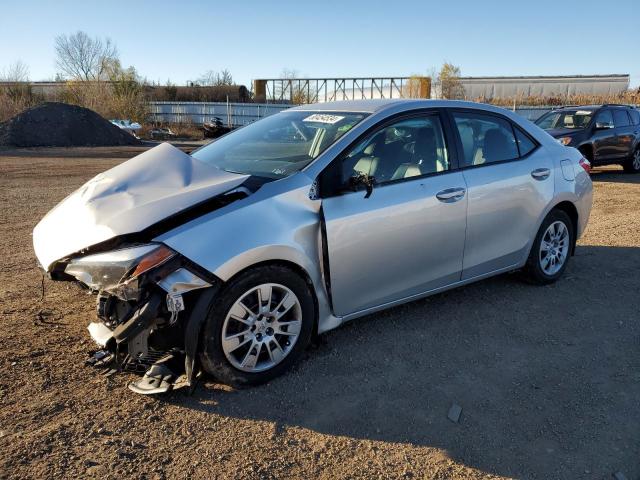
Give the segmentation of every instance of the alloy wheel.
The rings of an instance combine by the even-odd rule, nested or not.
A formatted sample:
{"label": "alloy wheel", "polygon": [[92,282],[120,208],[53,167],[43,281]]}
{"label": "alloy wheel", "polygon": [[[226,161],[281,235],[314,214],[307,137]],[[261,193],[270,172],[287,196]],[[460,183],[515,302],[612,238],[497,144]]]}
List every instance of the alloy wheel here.
{"label": "alloy wheel", "polygon": [[635,151],[633,159],[633,163],[632,163],[634,170],[639,171],[640,171],[640,148]]}
{"label": "alloy wheel", "polygon": [[265,283],[251,289],[239,297],[228,312],[223,324],[221,341],[224,354],[227,359],[235,368],[247,372],[259,372],[267,370],[277,365],[291,352],[300,334],[302,323],[302,308],[299,300],[292,290],[283,285],[272,283]]}
{"label": "alloy wheel", "polygon": [[539,257],[540,266],[543,272],[549,276],[553,276],[559,272],[567,260],[570,244],[569,231],[566,225],[561,221],[554,221],[547,229],[542,237],[540,248]]}

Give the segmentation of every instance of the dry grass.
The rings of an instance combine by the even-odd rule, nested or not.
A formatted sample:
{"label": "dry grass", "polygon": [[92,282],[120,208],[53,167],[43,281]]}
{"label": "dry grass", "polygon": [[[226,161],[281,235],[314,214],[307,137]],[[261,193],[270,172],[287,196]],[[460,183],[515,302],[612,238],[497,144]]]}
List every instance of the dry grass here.
{"label": "dry grass", "polygon": [[116,82],[84,82],[69,81],[62,90],[54,95],[48,95],[46,99],[41,96],[33,94],[29,85],[22,83],[0,88],[0,122],[6,121],[26,109],[46,101],[55,101],[82,106],[91,109],[107,119],[129,119],[133,121],[144,122],[148,114],[148,103],[141,86],[135,82],[125,81]]}
{"label": "dry grass", "polygon": [[36,95],[34,95],[29,85],[21,84],[18,84],[0,88],[0,123],[9,119],[28,108],[29,108],[43,101],[43,99]]}
{"label": "dry grass", "polygon": [[546,106],[603,104],[607,103],[614,104],[625,104],[640,105],[640,90],[636,91],[627,91],[618,95],[577,95],[545,97],[538,96],[526,97],[493,98],[489,99],[482,97],[472,99],[473,101],[507,107],[513,107],[514,101],[516,106]]}

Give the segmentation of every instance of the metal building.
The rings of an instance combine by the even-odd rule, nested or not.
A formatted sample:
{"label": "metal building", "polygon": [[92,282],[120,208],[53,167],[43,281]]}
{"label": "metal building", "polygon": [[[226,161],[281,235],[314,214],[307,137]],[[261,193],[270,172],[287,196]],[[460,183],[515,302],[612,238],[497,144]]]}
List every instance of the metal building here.
{"label": "metal building", "polygon": [[[560,97],[574,95],[614,95],[622,93],[629,88],[630,74],[613,74],[610,75],[545,76],[491,77],[461,77],[460,81],[464,90],[464,98],[471,100],[477,99],[539,97]],[[439,92],[435,91],[433,96],[439,98]]]}

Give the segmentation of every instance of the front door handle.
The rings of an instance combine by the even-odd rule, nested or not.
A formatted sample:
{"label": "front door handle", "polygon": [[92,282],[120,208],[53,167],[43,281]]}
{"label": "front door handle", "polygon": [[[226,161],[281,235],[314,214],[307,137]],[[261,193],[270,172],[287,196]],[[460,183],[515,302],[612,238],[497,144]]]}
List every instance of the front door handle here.
{"label": "front door handle", "polygon": [[462,199],[466,193],[466,189],[458,187],[459,188],[454,188],[446,189],[441,191],[436,194],[436,198],[442,202],[447,203],[451,203],[456,202]]}
{"label": "front door handle", "polygon": [[535,179],[541,181],[547,179],[550,175],[550,169],[546,168],[540,168],[536,169],[531,172],[531,176]]}

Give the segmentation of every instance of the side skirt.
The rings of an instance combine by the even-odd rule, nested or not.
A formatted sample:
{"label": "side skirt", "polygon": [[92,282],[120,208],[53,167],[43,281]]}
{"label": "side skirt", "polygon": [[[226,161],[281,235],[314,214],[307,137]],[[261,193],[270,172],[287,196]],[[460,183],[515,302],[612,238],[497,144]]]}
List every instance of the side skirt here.
{"label": "side skirt", "polygon": [[523,264],[515,264],[510,266],[473,277],[441,287],[410,296],[404,298],[352,313],[342,317],[342,323],[350,321],[363,316],[416,300],[465,285],[491,277],[502,273],[506,273],[521,268]]}

